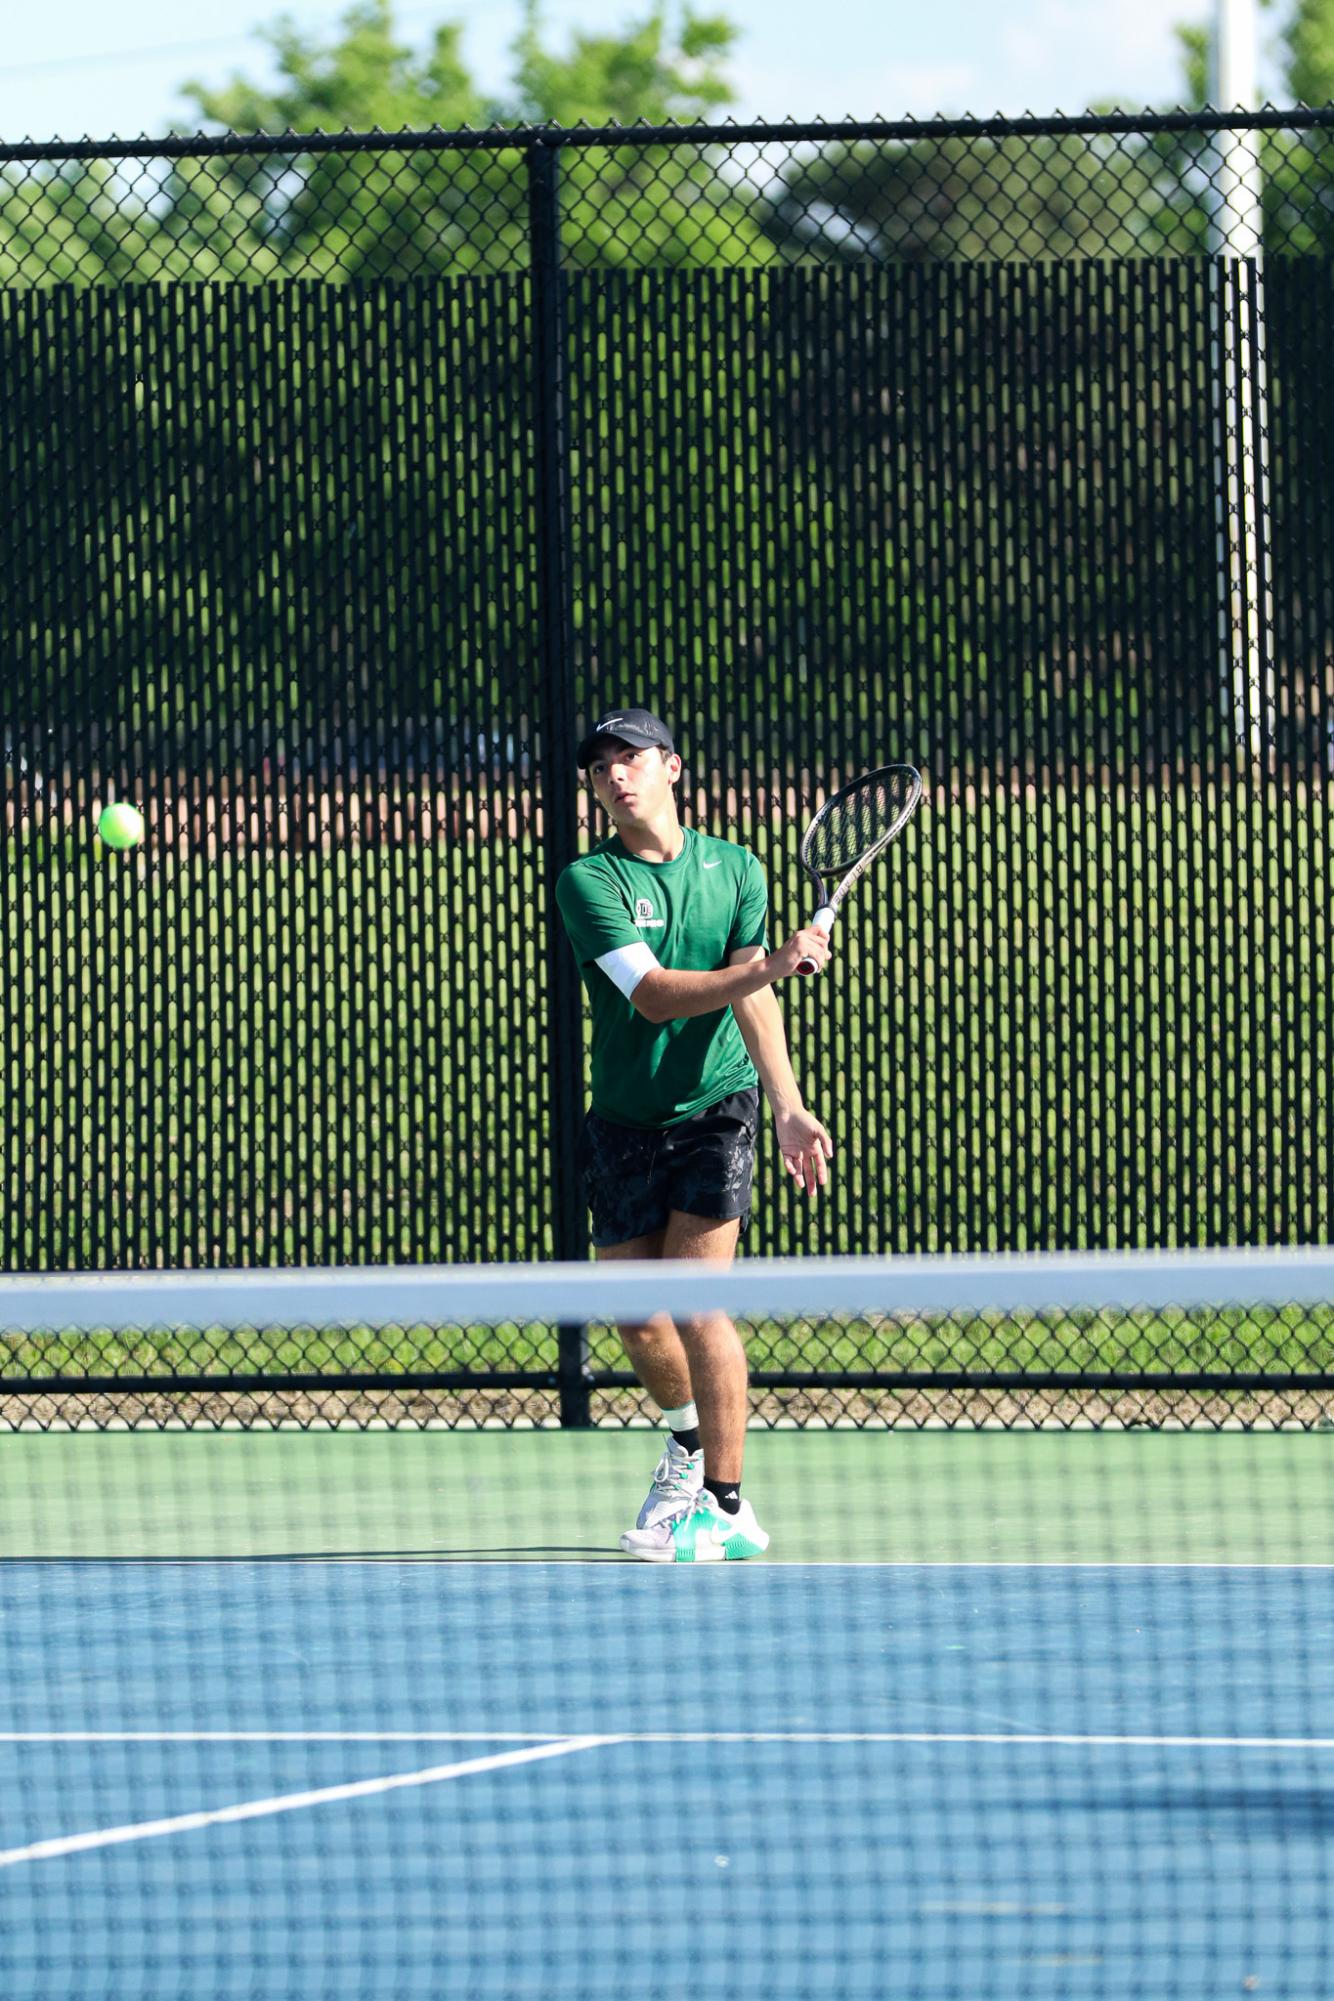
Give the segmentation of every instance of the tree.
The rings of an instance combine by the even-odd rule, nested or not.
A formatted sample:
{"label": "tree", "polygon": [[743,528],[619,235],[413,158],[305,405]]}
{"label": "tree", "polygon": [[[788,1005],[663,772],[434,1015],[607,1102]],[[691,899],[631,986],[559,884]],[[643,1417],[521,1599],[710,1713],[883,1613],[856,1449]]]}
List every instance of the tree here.
{"label": "tree", "polygon": [[[391,0],[357,0],[328,47],[285,22],[268,33],[282,73],[279,88],[267,94],[238,79],[221,92],[187,87],[204,123],[233,131],[458,129],[470,125],[657,123],[700,119],[731,98],[721,67],[736,33],[725,19],[657,6],[618,36],[576,35],[564,54],[545,41],[537,0],[529,0],[517,42],[513,83],[498,101],[484,101],[463,69],[457,26],[438,28],[424,57],[397,39]],[[298,164],[303,186],[286,196],[280,183],[297,162],[229,162],[226,180],[241,185],[254,210],[253,240],[235,247],[249,256],[271,251],[282,269],[352,276],[513,269],[525,261],[526,187],[520,156],[483,151],[446,155],[391,152],[311,156]],[[565,221],[571,255],[610,264],[764,258],[765,245],[696,148],[685,165],[640,148],[633,155],[608,150],[571,156],[566,169]],[[205,219],[214,238],[226,236],[214,202],[197,219],[184,189],[178,211],[193,241]]]}
{"label": "tree", "polygon": [[675,31],[666,5],[656,4],[641,24],[628,26],[622,37],[575,34],[568,55],[558,56],[543,44],[540,0],[526,0],[523,27],[515,46],[517,65],[509,122],[604,125],[641,123],[652,125],[700,120],[733,99],[720,67],[734,44],[737,30],[722,15],[698,16],[688,4]]}
{"label": "tree", "polygon": [[[488,155],[393,154],[388,151],[184,162],[171,173],[162,228],[173,242],[172,270],[203,276],[216,258],[219,276],[291,275],[368,278],[495,268],[512,262],[517,241],[512,169]],[[278,83],[268,91],[238,76],[218,90],[193,81],[183,88],[204,129],[249,133],[445,130],[486,123],[494,113],[463,66],[458,25],[439,25],[422,53],[400,40],[390,0],[353,0],[330,42],[300,30],[285,17],[264,33],[278,63]]]}
{"label": "tree", "polygon": [[1295,101],[1310,106],[1324,105],[1334,101],[1334,0],[1296,0],[1292,13],[1281,34],[1281,40],[1287,51],[1286,82]]}
{"label": "tree", "polygon": [[[1334,249],[1334,136],[1327,131],[1299,132],[1281,130],[1262,134],[1260,146],[1266,248],[1293,255],[1329,255]],[[1334,0],[1293,0],[1277,40],[1285,55],[1281,96],[1291,103],[1318,107],[1334,101]],[[1176,30],[1183,66],[1184,103],[1201,108],[1213,98],[1213,37],[1209,26],[1180,24]],[[1209,152],[1197,138],[1179,143],[1182,174]],[[1272,8],[1275,0],[1259,0],[1263,8]]]}
{"label": "tree", "polygon": [[[513,122],[602,125],[660,125],[703,121],[732,99],[722,68],[735,40],[736,29],[721,15],[697,15],[688,4],[677,23],[666,5],[656,4],[644,20],[619,37],[575,35],[567,55],[556,55],[543,45],[539,0],[527,0],[523,29],[516,45],[516,93],[508,113]],[[772,256],[769,244],[719,170],[717,153],[692,147],[570,149],[563,161],[565,242],[568,262],[617,267],[685,264],[764,264]]]}
{"label": "tree", "polygon": [[268,92],[237,75],[219,90],[190,80],[181,93],[195,106],[204,125],[239,132],[325,131],[421,129],[437,125],[447,129],[484,120],[486,106],[462,63],[460,26],[446,23],[436,28],[424,55],[397,38],[391,0],[352,0],[332,43],[325,45],[284,16],[261,34],[277,58],[280,82]]}
{"label": "tree", "polygon": [[[155,278],[397,278],[516,270],[526,264],[526,181],[519,151],[395,152],[388,141],[377,151],[178,161],[160,175],[100,163],[50,166],[0,178],[0,277],[19,282],[53,276],[84,282]],[[724,67],[736,33],[725,17],[659,3],[618,35],[575,35],[563,51],[546,39],[537,0],[529,0],[508,86],[495,100],[485,97],[465,67],[459,25],[437,26],[424,50],[413,49],[397,29],[392,0],[353,0],[331,37],[305,31],[284,17],[265,32],[279,75],[268,88],[237,75],[218,88],[193,80],[182,89],[198,126],[216,132],[397,132],[543,122],[595,124],[700,120],[731,100]],[[572,151],[564,175],[563,211],[570,259],[614,265],[767,261],[770,246],[712,160],[696,148]]]}
{"label": "tree", "polygon": [[[1334,254],[1334,133],[1327,131],[1273,135],[1261,153],[1265,177],[1266,236],[1295,253]],[[1292,101],[1314,107],[1334,102],[1334,0],[1296,0],[1278,39],[1286,52],[1285,82]]]}
{"label": "tree", "polygon": [[[42,467],[51,526],[8,597],[10,656],[29,662],[29,715],[51,708],[64,663],[92,644],[130,707],[166,628],[177,675],[212,691],[201,736],[238,738],[228,710],[243,690],[250,733],[291,739],[349,713],[369,684],[394,685],[412,715],[468,706],[470,677],[531,671],[531,330],[525,286],[528,255],[526,156],[518,149],[394,150],[392,137],[368,151],[180,159],[161,172],[100,162],[40,169],[0,193],[0,267],[15,287],[0,325],[8,376],[28,390],[14,443],[29,471]],[[505,101],[486,101],[464,67],[457,28],[438,28],[423,51],[403,43],[388,0],[356,0],[330,39],[275,26],[276,84],[188,85],[198,119],[215,130],[414,129],[530,119],[699,118],[728,98],[720,66],[733,34],[724,21],[655,7],[621,37],[575,37],[568,51],[553,50],[529,8]],[[628,265],[764,261],[770,248],[700,148],[570,149],[561,178],[567,261]],[[82,439],[107,433],[106,411],[130,426],[124,450],[102,453],[94,477],[69,471]],[[180,721],[165,698],[142,726],[172,736]],[[107,568],[85,560],[88,506]],[[62,302],[41,280],[72,279],[85,295]]]}
{"label": "tree", "polygon": [[1133,255],[1159,249],[1176,228],[1179,199],[1150,144],[1075,133],[1042,137],[938,136],[925,126],[921,137],[902,142],[831,143],[798,149],[755,201],[755,217],[783,257],[853,263]]}
{"label": "tree", "polygon": [[1174,30],[1182,63],[1184,89],[1181,101],[1183,107],[1200,108],[1208,104],[1210,93],[1211,30],[1204,24],[1177,24]]}

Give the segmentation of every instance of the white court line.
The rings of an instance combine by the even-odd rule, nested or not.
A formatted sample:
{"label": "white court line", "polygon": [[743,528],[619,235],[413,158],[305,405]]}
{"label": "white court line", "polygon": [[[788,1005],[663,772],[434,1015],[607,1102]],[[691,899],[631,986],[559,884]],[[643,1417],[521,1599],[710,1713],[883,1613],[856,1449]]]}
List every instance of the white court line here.
{"label": "white court line", "polygon": [[[0,1745],[196,1744],[342,1744],[459,1742],[499,1742],[531,1745],[538,1748],[386,1780],[373,1780],[289,1798],[294,1806],[442,1779],[581,1749],[626,1745],[733,1744],[919,1744],[1045,1747],[1204,1748],[1334,1751],[1334,1738],[1086,1733],[894,1731],[767,1731],[624,1731],[595,1735],[501,1732],[221,1732],[217,1731],[0,1733]],[[221,1815],[186,1816],[184,1820],[202,1825],[216,1818],[246,1818],[248,1812],[230,1808]],[[286,1802],[259,1803],[274,1811],[283,1810]]]}
{"label": "white court line", "polygon": [[592,1736],[563,1739],[519,1750],[416,1771],[242,1803],[226,1807],[44,1840],[0,1853],[0,1868],[132,1842],[250,1820],[310,1807],[430,1785],[482,1772],[511,1767],[616,1743],[616,1737]]}
{"label": "white court line", "polygon": [[[722,1567],[704,1566],[701,1575],[764,1576],[779,1571],[814,1569],[929,1570],[989,1571],[994,1570],[1083,1571],[1130,1570],[1160,1571],[1334,1571],[1334,1560],[1233,1559],[960,1559],[938,1558],[859,1559],[777,1559],[772,1562]],[[612,1568],[643,1576],[647,1567],[633,1559],[613,1556],[569,1559],[461,1558],[444,1553],[417,1557],[313,1555],[224,1559],[206,1556],[148,1556],[131,1558],[65,1557],[26,1558],[20,1556],[0,1558],[4,1563],[75,1564],[88,1568],[110,1563],[143,1567],[230,1565],[243,1568],[247,1562],[275,1569],[283,1563],[309,1567],[389,1567],[535,1571]],[[658,1570],[676,1574],[676,1566],[656,1566]]]}
{"label": "white court line", "polygon": [[713,1743],[785,1743],[834,1744],[841,1743],[1064,1747],[1287,1749],[1334,1751],[1334,1739],[1102,1734],[1094,1733],[1006,1733],[909,1731],[864,1733],[846,1732],[627,1733],[610,1742],[652,1744]]}
{"label": "white court line", "polygon": [[[745,1744],[985,1746],[1159,1749],[1297,1750],[1334,1752],[1334,1739],[1036,1733],[902,1732],[643,1732],[540,1739],[521,1749],[434,1767],[145,1822],[48,1839],[0,1853],[0,1868],[207,1828],[519,1766],[586,1750],[624,1745]],[[0,1744],[281,1742],[344,1743],[427,1741],[514,1741],[512,1736],[482,1739],[470,1734],[408,1736],[404,1733],[3,1733]]]}
{"label": "white court line", "polygon": [[[1000,1558],[780,1559],[771,1562],[714,1570],[705,1565],[703,1574],[758,1577],[777,1571],[811,1569],[1100,1571],[1105,1570],[1334,1570],[1334,1561],[1261,1559],[1004,1559]],[[633,1559],[612,1557],[553,1560],[453,1558],[446,1553],[412,1558],[361,1556],[295,1556],[285,1561],[309,1565],[433,1567],[488,1570],[507,1568],[530,1571],[612,1567],[642,1575],[646,1567]],[[179,1562],[205,1564],[218,1561],[214,1558],[146,1558],[127,1560],[146,1564]],[[268,1558],[263,1561],[271,1566],[284,1560]],[[71,1559],[96,1564],[99,1559]],[[59,1557],[40,1561],[60,1562]]]}
{"label": "white court line", "polygon": [[[17,1555],[0,1551],[0,1564],[12,1570],[27,1566],[51,1567],[165,1569],[169,1567],[257,1567],[276,1570],[285,1564],[297,1567],[443,1568],[453,1570],[559,1572],[577,1568],[614,1569],[632,1575],[647,1576],[650,1566],[613,1554],[596,1558],[544,1559],[455,1557],[445,1553],[406,1557],[394,1555],[259,1555],[252,1557],[153,1555],[126,1557],[61,1555],[45,1556]],[[1028,1559],[1003,1558],[781,1559],[770,1562],[697,1567],[692,1574],[718,1578],[763,1577],[778,1572],[807,1569],[1009,1571],[1334,1571],[1334,1561],[1268,1559]],[[652,1566],[653,1574],[677,1575],[677,1566]]]}

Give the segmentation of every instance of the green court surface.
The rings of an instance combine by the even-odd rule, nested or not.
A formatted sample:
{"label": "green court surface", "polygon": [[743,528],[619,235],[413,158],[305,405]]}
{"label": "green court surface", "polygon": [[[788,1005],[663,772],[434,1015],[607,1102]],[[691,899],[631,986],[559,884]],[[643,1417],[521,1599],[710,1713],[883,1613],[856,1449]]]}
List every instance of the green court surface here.
{"label": "green court surface", "polygon": [[[616,1537],[633,1520],[659,1449],[655,1433],[633,1430],[588,1432],[11,1434],[0,1441],[0,1558],[418,1557],[424,1560],[620,1560]],[[1014,1432],[756,1432],[748,1441],[745,1488],[773,1539],[769,1562],[1328,1563],[1334,1550],[1334,1439],[1321,1434]]]}

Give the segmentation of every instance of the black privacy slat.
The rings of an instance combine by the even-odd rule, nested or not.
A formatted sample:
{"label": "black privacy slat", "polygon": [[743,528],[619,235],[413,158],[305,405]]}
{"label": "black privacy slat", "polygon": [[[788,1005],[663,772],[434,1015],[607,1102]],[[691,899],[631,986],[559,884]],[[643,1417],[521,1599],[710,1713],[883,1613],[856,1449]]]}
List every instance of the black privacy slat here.
{"label": "black privacy slat", "polygon": [[[548,1069],[532,1061],[531,1019],[542,1003],[540,958],[519,969],[494,943],[511,930],[532,945],[541,921],[517,824],[531,825],[534,773],[523,741],[535,704],[533,531],[524,278],[364,289],[313,285],[0,293],[7,351],[32,392],[8,400],[3,448],[27,528],[8,549],[6,656],[22,662],[7,709],[6,1036],[31,1130],[11,1118],[3,1251],[5,1265],[287,1262],[543,1254],[550,1247],[529,1192],[543,1145],[516,1147],[481,1101],[521,1110],[529,1132],[544,1133]],[[93,840],[97,804],[113,792],[142,801],[149,829],[141,850],[113,856]]]}

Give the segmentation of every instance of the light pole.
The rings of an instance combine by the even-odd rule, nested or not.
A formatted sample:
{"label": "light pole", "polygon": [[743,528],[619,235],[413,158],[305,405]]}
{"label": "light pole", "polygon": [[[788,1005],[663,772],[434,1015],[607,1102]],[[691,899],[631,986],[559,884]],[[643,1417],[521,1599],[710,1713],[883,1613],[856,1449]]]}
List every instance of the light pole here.
{"label": "light pole", "polygon": [[[1211,150],[1213,215],[1213,322],[1217,402],[1215,455],[1218,539],[1223,591],[1220,607],[1221,664],[1227,710],[1234,741],[1256,761],[1268,757],[1274,742],[1274,676],[1270,641],[1272,608],[1268,538],[1268,391],[1265,343],[1261,166],[1256,132],[1223,130]],[[1219,110],[1255,108],[1256,90],[1256,0],[1216,0],[1212,99]]]}

